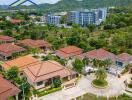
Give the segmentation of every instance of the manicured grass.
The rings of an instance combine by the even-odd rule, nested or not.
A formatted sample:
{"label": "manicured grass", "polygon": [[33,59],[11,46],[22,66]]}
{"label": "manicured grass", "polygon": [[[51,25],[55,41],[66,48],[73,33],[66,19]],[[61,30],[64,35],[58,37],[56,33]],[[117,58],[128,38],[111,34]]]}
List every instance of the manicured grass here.
{"label": "manicured grass", "polygon": [[[86,93],[88,94],[84,94],[81,98],[81,96],[77,97],[76,100],[107,100],[107,98],[105,97],[98,97],[95,95],[90,93]],[[132,100],[132,97],[130,97],[125,94],[121,95],[117,98],[115,97],[108,98],[110,99],[108,100]],[[72,100],[74,100],[73,98]]]}
{"label": "manicured grass", "polygon": [[85,94],[84,94],[82,99],[80,100],[106,100],[106,98],[104,97],[97,97],[96,95],[89,93]]}
{"label": "manicured grass", "polygon": [[109,83],[105,80],[98,80],[96,79],[91,82],[96,86],[102,87],[106,87],[108,84]]}
{"label": "manicured grass", "polygon": [[16,100],[12,97],[11,97],[7,100]]}

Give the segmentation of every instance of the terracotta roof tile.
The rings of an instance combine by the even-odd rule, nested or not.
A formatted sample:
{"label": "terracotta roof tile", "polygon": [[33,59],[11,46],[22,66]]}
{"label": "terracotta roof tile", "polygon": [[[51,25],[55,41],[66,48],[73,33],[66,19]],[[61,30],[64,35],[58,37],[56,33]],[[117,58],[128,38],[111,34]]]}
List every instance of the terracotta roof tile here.
{"label": "terracotta roof tile", "polygon": [[56,51],[56,55],[63,58],[75,56],[80,54],[84,51],[83,50],[75,46],[68,46],[64,48],[62,48]]}
{"label": "terracotta roof tile", "polygon": [[0,54],[7,57],[11,56],[13,53],[25,51],[25,49],[19,46],[15,45],[11,43],[7,43],[5,44],[1,44],[0,47]]}
{"label": "terracotta roof tile", "polygon": [[16,40],[12,37],[1,35],[0,36],[0,41],[13,41]]}
{"label": "terracotta roof tile", "polygon": [[24,39],[26,40],[22,40],[17,43],[20,44],[21,44],[25,46],[32,47],[45,47],[43,46],[47,47],[51,47],[51,44],[46,41],[42,40],[36,40],[28,39]]}
{"label": "terracotta roof tile", "polygon": [[13,24],[17,24],[22,22],[22,20],[14,19],[12,19],[9,21]]}
{"label": "terracotta roof tile", "polygon": [[55,77],[56,76],[65,77],[70,75],[74,73],[74,72],[68,69],[61,65],[57,62],[53,61],[47,61],[43,62],[37,63],[26,68],[24,70],[25,73],[32,82],[36,82],[45,80],[51,78]]}
{"label": "terracotta roof tile", "polygon": [[123,53],[121,54],[120,54],[117,56],[119,60],[121,60],[127,62],[131,62],[132,60],[132,55],[131,55],[127,53]]}
{"label": "terracotta roof tile", "polygon": [[12,84],[7,80],[1,77],[0,78],[0,100],[6,100],[10,97],[14,96],[20,92],[20,89],[19,89],[15,86]]}
{"label": "terracotta roof tile", "polygon": [[21,70],[32,64],[39,62],[39,60],[29,55],[21,57],[20,57],[13,60],[8,61],[4,62],[5,63],[1,66],[5,69],[8,69],[13,66],[15,66],[19,68]]}
{"label": "terracotta roof tile", "polygon": [[81,58],[83,56],[84,58],[84,56],[95,59],[103,60],[108,59],[115,60],[116,59],[116,55],[115,55],[112,53],[105,50],[101,48],[102,49],[98,49],[87,52],[81,55]]}

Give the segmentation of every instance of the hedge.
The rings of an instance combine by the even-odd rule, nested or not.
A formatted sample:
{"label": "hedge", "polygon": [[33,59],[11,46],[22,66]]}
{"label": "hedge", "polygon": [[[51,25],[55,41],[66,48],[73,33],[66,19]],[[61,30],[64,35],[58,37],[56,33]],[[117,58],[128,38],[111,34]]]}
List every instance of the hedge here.
{"label": "hedge", "polygon": [[42,91],[41,92],[37,92],[37,94],[39,97],[52,93],[56,92],[63,89],[61,88],[63,87],[58,87],[60,88],[55,88]]}

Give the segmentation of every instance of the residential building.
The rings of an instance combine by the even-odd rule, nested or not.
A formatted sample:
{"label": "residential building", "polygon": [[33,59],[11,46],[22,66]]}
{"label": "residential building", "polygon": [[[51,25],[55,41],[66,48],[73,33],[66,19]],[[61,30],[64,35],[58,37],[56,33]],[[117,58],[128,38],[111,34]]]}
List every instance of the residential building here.
{"label": "residential building", "polygon": [[0,43],[11,43],[15,41],[16,40],[12,37],[8,36],[0,35]]}
{"label": "residential building", "polygon": [[27,56],[24,56],[17,58],[13,60],[6,61],[1,65],[4,70],[6,71],[12,67],[14,67],[14,66],[18,68],[20,72],[20,75],[23,75],[23,69],[24,69],[30,65],[35,64],[33,63],[38,63],[39,61],[39,60],[29,55],[25,55]]}
{"label": "residential building", "polygon": [[75,46],[66,46],[68,47],[61,48],[55,52],[56,55],[62,59],[69,59],[74,57],[75,56],[79,55],[83,53],[83,50],[82,49]]}
{"label": "residential building", "polygon": [[99,49],[93,50],[85,53],[79,56],[82,58],[86,58],[84,57],[91,59],[103,60],[107,60],[107,59],[112,61],[115,62],[116,60],[116,55],[101,48]]}
{"label": "residential building", "polygon": [[75,86],[75,81],[71,81],[74,80],[76,78],[77,74],[77,73],[63,66],[57,62],[55,61],[44,61],[46,62],[41,62],[30,65],[26,68],[24,69],[24,73],[27,78],[27,80],[30,84],[31,85],[36,89],[40,89],[49,88],[52,86],[53,82],[53,81],[55,78],[59,78],[63,82],[65,83],[68,82],[67,86],[69,84],[74,84]]}
{"label": "residential building", "polygon": [[100,23],[106,20],[107,14],[107,8],[100,8],[98,9],[99,13],[98,11],[99,19],[100,22],[98,23]]}
{"label": "residential building", "polygon": [[54,25],[59,26],[61,23],[61,16],[59,15],[57,15],[49,13],[50,14],[47,14],[42,17],[41,16],[41,21],[45,22],[45,23]]}
{"label": "residential building", "polygon": [[46,41],[42,40],[35,40],[29,39],[26,39],[18,41],[17,45],[29,48],[39,48],[46,51],[47,50],[51,50],[52,49],[52,45]]}
{"label": "residential building", "polygon": [[16,19],[12,19],[9,21],[13,24],[19,24],[24,21]]}
{"label": "residential building", "polygon": [[14,85],[12,83],[5,79],[1,76],[0,77],[0,100],[7,100],[12,97],[16,98],[14,99],[17,100],[18,100],[18,94],[19,94],[21,90]]}
{"label": "residential building", "polygon": [[5,19],[9,21],[12,19],[10,16],[6,16]]}
{"label": "residential building", "polygon": [[44,15],[40,17],[40,21],[44,23],[46,23],[46,15]]}
{"label": "residential building", "polygon": [[132,64],[132,55],[131,55],[127,53],[123,53],[118,55],[117,54],[117,59],[116,64],[117,66],[122,68],[129,64]]}
{"label": "residential building", "polygon": [[99,9],[94,9],[88,10],[74,11],[70,11],[68,14],[68,23],[75,24],[79,24],[80,26],[84,26],[85,27],[91,24],[99,25],[100,23],[106,19],[107,11],[107,9],[105,8],[101,8]]}
{"label": "residential building", "polygon": [[25,51],[27,50],[23,48],[12,43],[4,43],[6,44],[1,44],[0,47],[0,58],[4,60],[6,60],[10,58],[11,58],[12,55],[16,53],[20,53]]}

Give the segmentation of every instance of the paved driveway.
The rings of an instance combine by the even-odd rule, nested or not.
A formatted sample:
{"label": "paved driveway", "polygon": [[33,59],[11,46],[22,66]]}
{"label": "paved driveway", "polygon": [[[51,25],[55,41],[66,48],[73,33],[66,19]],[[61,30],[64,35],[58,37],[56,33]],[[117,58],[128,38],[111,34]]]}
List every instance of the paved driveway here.
{"label": "paved driveway", "polygon": [[123,82],[126,78],[127,77],[124,77],[120,78],[120,79],[114,76],[109,74],[108,77],[109,87],[105,89],[99,89],[95,88],[92,86],[91,85],[91,81],[95,78],[94,75],[90,75],[85,77],[84,76],[80,79],[78,83],[75,87],[68,89],[64,89],[58,92],[44,96],[37,99],[38,100],[69,100],[78,96],[80,96],[86,93],[91,93],[95,94],[99,96],[114,96],[122,94],[125,88]]}

